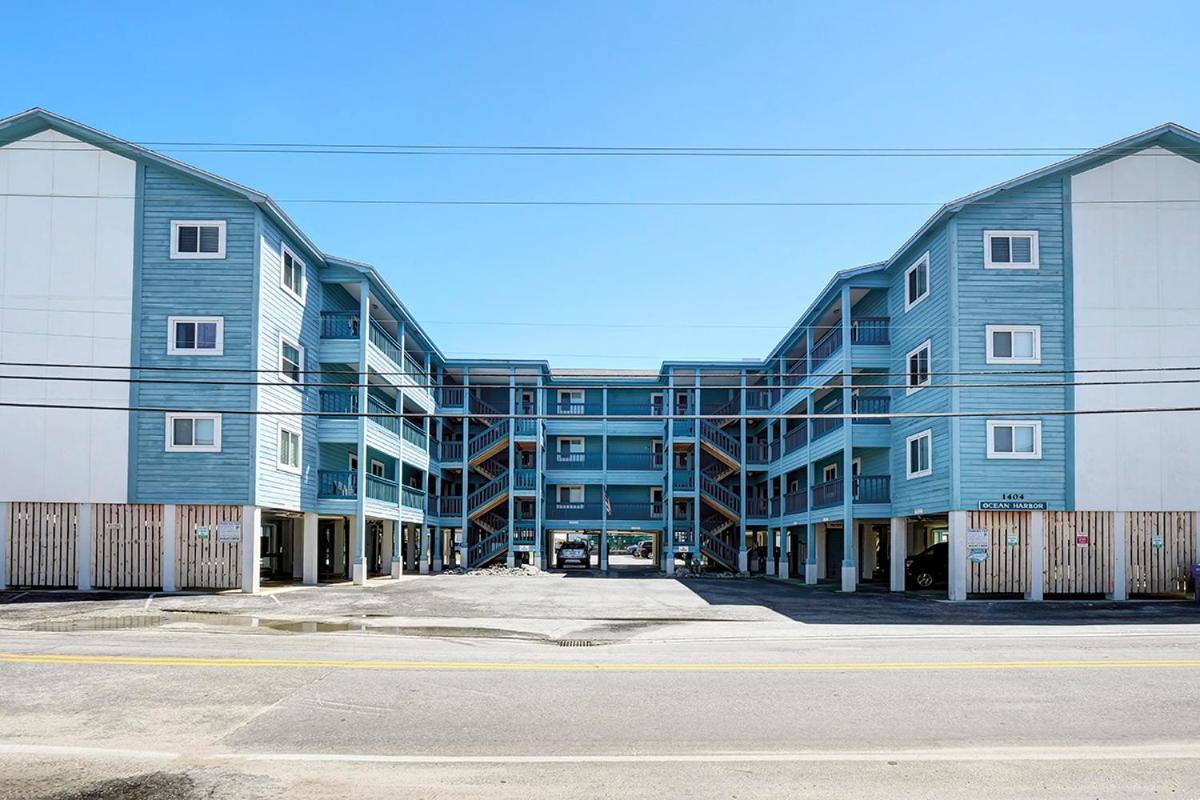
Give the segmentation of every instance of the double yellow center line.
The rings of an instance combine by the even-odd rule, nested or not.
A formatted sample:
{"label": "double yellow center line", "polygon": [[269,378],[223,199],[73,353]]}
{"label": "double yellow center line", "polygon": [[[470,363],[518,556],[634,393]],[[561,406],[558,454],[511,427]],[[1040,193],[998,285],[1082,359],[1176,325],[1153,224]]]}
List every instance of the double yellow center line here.
{"label": "double yellow center line", "polygon": [[816,672],[877,672],[894,671],[1112,669],[1200,668],[1200,659],[1097,659],[986,661],[845,662],[681,663],[584,663],[461,661],[290,659],[227,658],[168,656],[161,657],[139,656],[73,655],[50,653],[0,653],[0,664],[222,668],[327,669],[415,671],[574,672],[768,672],[775,671]]}

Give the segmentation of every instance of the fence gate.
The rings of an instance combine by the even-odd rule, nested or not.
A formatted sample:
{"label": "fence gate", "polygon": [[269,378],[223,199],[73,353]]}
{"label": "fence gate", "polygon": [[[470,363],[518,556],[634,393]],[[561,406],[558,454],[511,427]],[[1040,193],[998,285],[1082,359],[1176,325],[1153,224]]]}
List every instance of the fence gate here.
{"label": "fence gate", "polygon": [[2,533],[8,537],[8,565],[7,582],[10,587],[74,587],[78,585],[77,558],[79,504],[67,503],[11,502],[9,530]]}
{"label": "fence gate", "polygon": [[235,523],[240,531],[242,508],[235,505],[179,505],[178,509],[177,528],[177,563],[178,587],[183,588],[231,589],[240,587],[241,572],[240,555],[240,539],[224,541],[220,538],[221,523]]}
{"label": "fence gate", "polygon": [[[968,539],[967,592],[977,594],[1024,594],[1030,585],[1029,529],[1030,513],[1011,511],[972,511],[967,514]],[[987,546],[971,547],[971,529],[987,530]]]}
{"label": "fence gate", "polygon": [[93,513],[93,536],[92,586],[96,588],[156,588],[162,586],[162,568],[161,563],[163,506],[154,505],[97,504]]}
{"label": "fence gate", "polygon": [[1044,528],[1044,565],[1046,594],[1106,594],[1113,591],[1113,514],[1109,512],[1046,512]]}
{"label": "fence gate", "polygon": [[1128,512],[1126,524],[1128,547],[1127,587],[1130,594],[1156,594],[1181,593],[1187,590],[1189,566],[1196,561],[1196,544],[1193,513],[1189,512]]}

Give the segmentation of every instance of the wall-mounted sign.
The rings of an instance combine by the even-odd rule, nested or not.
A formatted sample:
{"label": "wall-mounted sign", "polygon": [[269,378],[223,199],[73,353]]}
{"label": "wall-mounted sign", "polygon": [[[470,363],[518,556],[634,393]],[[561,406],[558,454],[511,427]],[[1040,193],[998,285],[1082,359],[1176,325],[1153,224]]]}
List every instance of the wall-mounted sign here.
{"label": "wall-mounted sign", "polygon": [[1007,500],[1002,500],[998,501],[979,501],[978,505],[978,509],[982,511],[995,510],[1024,511],[1041,510],[1047,510],[1047,503],[1043,501]]}
{"label": "wall-mounted sign", "polygon": [[1077,533],[1075,539],[1077,546],[1088,546],[1090,542],[1089,539],[1089,535],[1086,533]]}
{"label": "wall-mounted sign", "polygon": [[1164,546],[1164,538],[1162,534],[1152,535],[1151,545],[1153,549],[1162,549]]}
{"label": "wall-mounted sign", "polygon": [[690,545],[674,545],[672,548],[673,552],[688,552],[692,549]]}
{"label": "wall-mounted sign", "polygon": [[241,538],[241,527],[239,522],[235,521],[223,521],[218,524],[217,542],[238,542]]}
{"label": "wall-mounted sign", "polygon": [[207,526],[198,526],[196,529],[196,536],[200,541],[205,541],[209,538],[210,534],[210,528]]}
{"label": "wall-mounted sign", "polygon": [[519,544],[514,547],[514,552],[533,552],[536,550],[536,546],[531,544]]}
{"label": "wall-mounted sign", "polygon": [[1008,531],[1006,534],[1006,545],[1011,547],[1014,546],[1019,546],[1020,542],[1020,537],[1018,532],[1014,531]]}
{"label": "wall-mounted sign", "polygon": [[990,546],[990,530],[986,528],[969,528],[966,532],[966,545],[968,549],[977,549],[981,548],[985,549]]}
{"label": "wall-mounted sign", "polygon": [[982,563],[988,561],[988,553],[986,549],[982,548],[972,549],[968,556],[968,560],[975,563]]}

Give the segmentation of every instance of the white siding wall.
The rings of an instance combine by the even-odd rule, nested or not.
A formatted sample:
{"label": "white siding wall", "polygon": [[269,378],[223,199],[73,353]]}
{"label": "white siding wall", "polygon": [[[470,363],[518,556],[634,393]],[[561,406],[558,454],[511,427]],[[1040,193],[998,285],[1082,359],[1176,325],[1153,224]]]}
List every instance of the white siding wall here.
{"label": "white siding wall", "polygon": [[[0,361],[130,365],[136,163],[49,130],[0,148]],[[0,408],[0,500],[126,502],[128,462],[128,422],[127,413]],[[0,401],[128,406],[128,385],[1,380]],[[76,370],[71,374],[128,377],[127,371]],[[48,374],[46,369],[29,369],[31,373]],[[5,367],[7,375],[20,370]]]}
{"label": "white siding wall", "polygon": [[[1200,366],[1200,203],[1200,164],[1156,147],[1076,175],[1072,179],[1074,330],[1076,368]],[[1076,417],[1075,440],[1076,506],[1082,510],[1200,510],[1200,413]],[[1086,409],[1199,405],[1197,387],[1187,384],[1083,388],[1076,389],[1076,407]],[[1081,380],[1195,377],[1192,373],[1154,373],[1079,376]],[[1190,200],[1182,203],[1103,203],[1110,200],[1131,201]]]}

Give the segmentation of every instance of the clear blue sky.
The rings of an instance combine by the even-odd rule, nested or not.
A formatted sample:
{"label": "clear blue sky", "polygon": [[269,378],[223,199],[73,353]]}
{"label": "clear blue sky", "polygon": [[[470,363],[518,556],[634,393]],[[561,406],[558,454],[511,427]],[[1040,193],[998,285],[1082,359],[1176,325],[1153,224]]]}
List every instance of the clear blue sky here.
{"label": "clear blue sky", "polygon": [[[1081,147],[1097,145],[1168,120],[1200,127],[1199,4],[975,3],[641,2],[139,3],[17,3],[6,8],[0,115],[39,105],[135,141],[165,140],[537,145],[774,147]],[[1041,165],[1049,158],[919,159],[654,159],[191,154],[187,160],[272,194],[325,251],[377,264],[447,354],[548,357],[554,366],[649,368],[666,358],[762,358],[836,269],[886,258],[935,207],[785,209],[364,207],[288,204],[287,198],[647,200],[837,200],[944,201]],[[605,328],[608,322],[662,327]]]}

